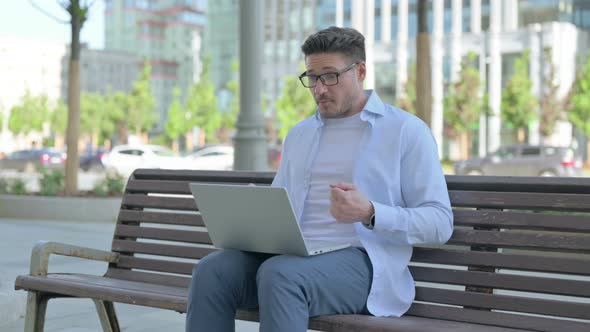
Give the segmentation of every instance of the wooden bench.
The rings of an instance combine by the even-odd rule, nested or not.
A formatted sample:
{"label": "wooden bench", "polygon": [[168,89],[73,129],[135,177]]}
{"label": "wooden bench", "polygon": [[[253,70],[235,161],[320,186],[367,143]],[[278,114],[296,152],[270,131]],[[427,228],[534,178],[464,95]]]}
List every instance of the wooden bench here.
{"label": "wooden bench", "polygon": [[[310,320],[310,329],[335,331],[590,331],[590,178],[547,178],[446,176],[455,217],[455,231],[448,244],[436,247],[417,247],[412,258],[411,270],[417,282],[416,300],[408,313],[401,318],[387,318],[357,315],[344,315],[317,317]],[[40,243],[33,249],[30,274],[16,278],[16,289],[28,290],[28,299],[25,331],[42,331],[47,301],[52,298],[65,297],[90,298],[95,302],[104,331],[119,331],[113,303],[118,302],[185,312],[187,301],[187,291],[193,266],[196,261],[214,250],[188,187],[189,182],[254,183],[262,185],[270,184],[274,174],[266,172],[176,171],[140,169],[134,172],[127,185],[113,239],[111,251],[105,252],[55,243]],[[108,262],[108,269],[103,276],[63,273],[47,273],[48,257],[53,254],[80,257]],[[236,319],[257,321],[257,311],[239,311]]]}

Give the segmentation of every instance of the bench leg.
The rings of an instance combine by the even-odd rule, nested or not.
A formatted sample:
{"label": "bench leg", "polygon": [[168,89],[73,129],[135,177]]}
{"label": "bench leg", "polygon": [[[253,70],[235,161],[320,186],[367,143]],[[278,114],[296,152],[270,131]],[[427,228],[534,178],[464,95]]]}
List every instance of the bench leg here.
{"label": "bench leg", "polygon": [[27,302],[24,332],[42,332],[44,329],[44,325],[47,305],[49,297],[40,292],[29,291],[27,297]]}
{"label": "bench leg", "polygon": [[120,332],[120,328],[113,303],[109,301],[93,300],[95,304],[102,327],[104,332]]}

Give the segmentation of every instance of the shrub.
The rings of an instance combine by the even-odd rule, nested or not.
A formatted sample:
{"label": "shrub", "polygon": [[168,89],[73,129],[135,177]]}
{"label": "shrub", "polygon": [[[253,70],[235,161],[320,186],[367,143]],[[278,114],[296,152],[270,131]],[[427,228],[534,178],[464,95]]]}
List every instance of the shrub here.
{"label": "shrub", "polygon": [[26,185],[25,181],[21,179],[15,179],[9,186],[9,192],[10,194],[19,195],[23,195],[27,194]]}
{"label": "shrub", "polygon": [[47,170],[43,169],[41,172],[41,176],[39,180],[40,194],[44,196],[54,196],[63,191],[65,187],[65,172],[62,170]]}
{"label": "shrub", "polygon": [[103,197],[110,195],[118,195],[122,194],[125,186],[125,178],[115,173],[107,173],[106,177],[102,180],[96,183],[93,188],[93,191],[95,195]]}

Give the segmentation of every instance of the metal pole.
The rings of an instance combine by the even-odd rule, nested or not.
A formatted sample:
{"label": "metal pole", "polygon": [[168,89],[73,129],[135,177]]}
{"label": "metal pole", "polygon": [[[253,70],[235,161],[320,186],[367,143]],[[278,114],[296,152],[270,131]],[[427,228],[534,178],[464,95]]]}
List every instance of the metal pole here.
{"label": "metal pole", "polygon": [[263,54],[264,1],[239,1],[240,37],[239,43],[240,49],[240,76],[239,80],[240,110],[236,125],[237,132],[234,138],[235,149],[234,164],[234,170],[249,170],[262,171],[268,169],[264,120],[261,111],[261,91],[262,81],[261,66]]}

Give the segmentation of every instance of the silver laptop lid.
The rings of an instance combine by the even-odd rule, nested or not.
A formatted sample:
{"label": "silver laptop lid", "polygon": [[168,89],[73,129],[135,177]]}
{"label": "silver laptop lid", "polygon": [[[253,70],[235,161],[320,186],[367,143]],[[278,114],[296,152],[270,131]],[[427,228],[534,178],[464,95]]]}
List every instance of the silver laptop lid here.
{"label": "silver laptop lid", "polygon": [[191,183],[190,188],[192,192],[214,245],[219,248],[279,254],[289,254],[305,256],[309,254],[307,250],[297,219],[285,188],[279,187],[214,184]]}

